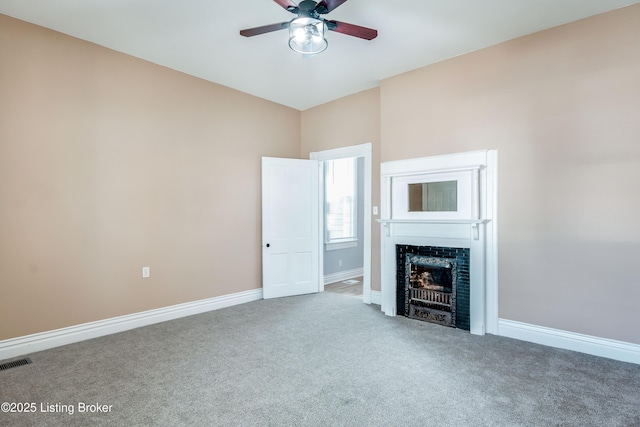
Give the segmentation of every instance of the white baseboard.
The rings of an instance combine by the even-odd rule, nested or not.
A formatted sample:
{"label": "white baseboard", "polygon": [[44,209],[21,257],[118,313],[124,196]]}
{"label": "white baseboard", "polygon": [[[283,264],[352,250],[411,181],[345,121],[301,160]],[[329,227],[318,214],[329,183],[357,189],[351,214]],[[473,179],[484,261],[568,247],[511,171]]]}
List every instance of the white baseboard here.
{"label": "white baseboard", "polygon": [[372,290],[371,293],[371,302],[372,304],[381,305],[382,298],[381,293],[381,291],[376,291]]}
{"label": "white baseboard", "polygon": [[348,270],[329,274],[324,276],[324,284],[333,283],[350,279],[362,276],[364,275],[364,268],[359,268],[357,269]]}
{"label": "white baseboard", "polygon": [[499,319],[499,335],[553,347],[565,349],[631,363],[640,364],[640,345],[565,331],[539,326],[503,319]]}
{"label": "white baseboard", "polygon": [[0,341],[0,360],[6,359],[94,338],[124,331],[153,324],[245,303],[262,299],[262,288],[248,291],[201,300],[107,319],[39,333]]}

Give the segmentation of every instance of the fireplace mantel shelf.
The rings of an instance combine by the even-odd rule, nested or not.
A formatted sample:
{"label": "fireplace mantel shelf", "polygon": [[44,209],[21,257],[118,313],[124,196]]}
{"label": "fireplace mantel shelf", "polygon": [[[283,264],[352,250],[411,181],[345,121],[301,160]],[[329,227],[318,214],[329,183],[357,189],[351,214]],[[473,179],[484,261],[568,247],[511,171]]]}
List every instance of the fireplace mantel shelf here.
{"label": "fireplace mantel shelf", "polygon": [[488,223],[490,219],[475,219],[477,220],[469,219],[376,219],[386,230],[385,234],[390,237],[390,224],[404,224],[427,225],[442,225],[447,224],[470,225],[473,232],[472,234],[474,240],[479,240],[480,237],[479,226]]}

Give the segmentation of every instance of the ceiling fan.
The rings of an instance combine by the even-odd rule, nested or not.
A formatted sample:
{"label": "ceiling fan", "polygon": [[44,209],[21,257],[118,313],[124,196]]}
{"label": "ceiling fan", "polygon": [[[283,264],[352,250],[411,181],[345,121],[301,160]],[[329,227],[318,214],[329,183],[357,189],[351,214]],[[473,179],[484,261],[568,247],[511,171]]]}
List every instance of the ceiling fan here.
{"label": "ceiling fan", "polygon": [[367,40],[371,40],[377,37],[377,30],[339,21],[325,19],[320,16],[330,12],[348,0],[322,0],[318,2],[311,0],[303,0],[296,5],[292,0],[273,0],[279,5],[288,11],[298,16],[290,21],[241,30],[240,35],[250,37],[283,29],[289,29],[289,45],[292,50],[307,55],[317,54],[325,50],[328,44],[325,35],[327,30],[333,31]]}

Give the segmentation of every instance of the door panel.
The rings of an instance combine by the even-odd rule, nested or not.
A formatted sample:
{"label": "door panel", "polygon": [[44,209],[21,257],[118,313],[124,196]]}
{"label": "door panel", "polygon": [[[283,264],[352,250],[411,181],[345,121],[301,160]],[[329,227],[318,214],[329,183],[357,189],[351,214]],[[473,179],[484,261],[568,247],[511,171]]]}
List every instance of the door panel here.
{"label": "door panel", "polygon": [[310,160],[273,158],[263,157],[262,162],[262,222],[263,298],[271,298],[319,292],[319,266],[318,165],[316,161]]}

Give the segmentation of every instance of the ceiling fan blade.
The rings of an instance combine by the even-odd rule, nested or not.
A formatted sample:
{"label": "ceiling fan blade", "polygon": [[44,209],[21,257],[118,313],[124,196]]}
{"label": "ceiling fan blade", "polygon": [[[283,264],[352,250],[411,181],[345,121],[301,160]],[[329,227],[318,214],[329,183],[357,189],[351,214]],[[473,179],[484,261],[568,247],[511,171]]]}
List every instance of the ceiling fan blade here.
{"label": "ceiling fan blade", "polygon": [[289,27],[289,22],[283,22],[281,23],[273,24],[247,29],[241,30],[240,35],[247,37],[249,37],[267,33],[280,30],[285,29]]}
{"label": "ceiling fan blade", "polygon": [[290,0],[274,0],[274,2],[275,2],[283,8],[291,12],[293,12],[296,8],[297,10],[297,5]]}
{"label": "ceiling fan blade", "polygon": [[336,32],[369,40],[376,38],[378,34],[377,30],[352,24],[342,22],[338,21],[326,21],[328,29]]}
{"label": "ceiling fan blade", "polygon": [[317,5],[315,9],[319,14],[325,14],[330,12],[347,1],[348,0],[321,0]]}

